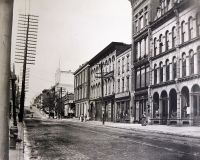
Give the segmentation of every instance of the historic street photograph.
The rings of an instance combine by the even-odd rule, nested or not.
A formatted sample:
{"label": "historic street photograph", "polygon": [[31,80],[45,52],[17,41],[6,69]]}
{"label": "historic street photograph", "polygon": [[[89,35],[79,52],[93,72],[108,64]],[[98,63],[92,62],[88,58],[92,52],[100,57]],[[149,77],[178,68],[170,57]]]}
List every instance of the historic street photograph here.
{"label": "historic street photograph", "polygon": [[200,0],[0,0],[0,97],[0,160],[200,160]]}

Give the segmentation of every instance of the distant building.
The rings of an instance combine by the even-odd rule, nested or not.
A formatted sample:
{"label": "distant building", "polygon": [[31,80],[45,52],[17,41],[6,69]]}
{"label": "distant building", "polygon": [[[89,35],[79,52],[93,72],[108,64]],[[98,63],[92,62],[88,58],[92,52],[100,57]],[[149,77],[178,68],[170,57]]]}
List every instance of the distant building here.
{"label": "distant building", "polygon": [[90,80],[89,69],[89,65],[86,61],[86,63],[80,66],[74,73],[74,94],[76,109],[76,117],[80,117],[82,115],[87,115],[87,119],[88,118],[92,116],[89,114],[89,89],[90,85],[89,80]]}

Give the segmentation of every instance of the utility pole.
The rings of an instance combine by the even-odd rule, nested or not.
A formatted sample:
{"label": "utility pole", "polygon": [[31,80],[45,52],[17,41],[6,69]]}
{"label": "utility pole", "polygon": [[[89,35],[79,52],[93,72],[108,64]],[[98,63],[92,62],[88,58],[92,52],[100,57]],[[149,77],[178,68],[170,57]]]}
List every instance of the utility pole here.
{"label": "utility pole", "polygon": [[9,158],[9,137],[8,139],[9,133],[9,114],[8,116],[9,110],[9,91],[10,65],[11,45],[12,26],[13,6],[13,0],[0,0],[0,29],[1,27],[0,34],[0,66],[1,64],[0,71],[1,76],[0,81],[0,128],[0,155],[0,159],[3,160],[8,160]]}
{"label": "utility pole", "polygon": [[15,60],[16,63],[21,63],[23,64],[22,83],[21,90],[20,103],[19,122],[23,122],[24,110],[25,95],[26,89],[25,87],[26,79],[27,65],[30,64],[35,64],[36,48],[37,40],[38,20],[38,16],[32,15],[26,15],[20,14],[18,26],[17,40]]}

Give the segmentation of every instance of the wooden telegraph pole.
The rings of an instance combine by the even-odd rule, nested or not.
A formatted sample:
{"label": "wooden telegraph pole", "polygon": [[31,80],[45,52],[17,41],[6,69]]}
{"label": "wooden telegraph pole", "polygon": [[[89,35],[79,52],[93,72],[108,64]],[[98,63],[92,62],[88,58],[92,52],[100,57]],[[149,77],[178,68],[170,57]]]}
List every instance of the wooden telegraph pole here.
{"label": "wooden telegraph pole", "polygon": [[9,133],[9,114],[8,116],[9,110],[9,89],[10,69],[10,65],[11,45],[12,25],[13,7],[13,0],[0,0],[0,51],[0,77],[1,75],[0,82],[0,132],[0,159],[3,160],[8,160],[9,158],[9,137],[8,139]]}
{"label": "wooden telegraph pole", "polygon": [[27,65],[29,64],[33,65],[35,64],[36,48],[37,41],[38,21],[38,16],[32,15],[20,14],[19,17],[18,27],[16,51],[15,60],[16,63],[21,63],[23,64],[22,83],[21,90],[20,103],[19,122],[23,122],[24,110],[25,95],[26,89],[26,79]]}

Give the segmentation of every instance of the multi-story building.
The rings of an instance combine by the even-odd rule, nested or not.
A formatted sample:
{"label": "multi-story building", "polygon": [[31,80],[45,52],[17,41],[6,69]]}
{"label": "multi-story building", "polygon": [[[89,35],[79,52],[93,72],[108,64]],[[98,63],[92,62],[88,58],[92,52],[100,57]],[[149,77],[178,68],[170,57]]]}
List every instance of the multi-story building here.
{"label": "multi-story building", "polygon": [[188,124],[193,125],[200,124],[200,48],[200,6],[197,0],[181,0],[177,1],[167,0],[165,1],[161,1],[154,20],[151,25],[151,33],[152,31],[151,40],[151,59],[150,57],[152,79],[151,80],[150,95],[151,115],[152,123],[163,124],[180,124],[178,125]]}
{"label": "multi-story building", "polygon": [[80,66],[74,73],[74,96],[76,108],[76,117],[80,117],[81,115],[86,116],[87,116],[87,118],[91,117],[91,115],[89,115],[89,94],[90,80],[89,69],[89,65],[86,61],[86,63]]}
{"label": "multi-story building", "polygon": [[130,105],[131,107],[131,93],[130,95],[131,87],[131,46],[130,44],[129,48],[125,48],[125,50],[116,54],[116,68],[114,72],[115,78],[116,89],[115,92],[115,121],[118,122],[130,122],[131,110],[132,112]]}
{"label": "multi-story building", "polygon": [[200,124],[200,89],[199,85],[200,79],[200,22],[200,5],[198,0],[147,0],[130,0],[132,5],[133,39],[132,45],[133,61],[133,73],[135,76],[135,80],[133,84],[135,107],[134,106],[135,121],[138,121],[143,113],[147,114],[153,124],[180,124],[178,125],[188,124],[193,125]]}
{"label": "multi-story building", "polygon": [[150,36],[151,32],[150,28],[150,24],[153,20],[155,14],[156,16],[156,6],[157,8],[160,0],[128,0],[131,2],[132,8],[132,61],[131,59],[132,67],[132,76],[133,74],[132,83],[133,85],[131,95],[132,100],[132,104],[134,112],[133,111],[134,117],[134,121],[138,123],[145,112],[148,116],[150,113],[149,114],[148,95],[149,80],[150,70],[149,59],[150,53],[149,55],[150,49]]}
{"label": "multi-story building", "polygon": [[128,45],[123,43],[117,42],[112,42],[89,61],[90,69],[90,108],[91,118],[95,120],[102,120],[102,116],[104,112],[105,113],[106,121],[114,121],[114,117],[115,113],[114,114],[115,94],[115,83],[114,72],[116,65],[116,54],[122,50],[123,50],[128,47]]}

